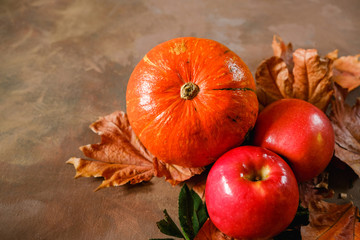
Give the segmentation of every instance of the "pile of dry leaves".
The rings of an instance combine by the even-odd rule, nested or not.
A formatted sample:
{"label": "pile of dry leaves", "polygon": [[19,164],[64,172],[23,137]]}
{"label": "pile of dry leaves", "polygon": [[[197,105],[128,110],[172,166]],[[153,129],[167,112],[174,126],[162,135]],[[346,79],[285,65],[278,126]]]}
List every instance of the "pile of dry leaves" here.
{"label": "pile of dry leaves", "polygon": [[[257,93],[261,109],[274,101],[284,98],[298,98],[310,102],[327,113],[334,127],[336,144],[334,157],[347,164],[360,177],[360,97],[353,106],[349,106],[345,100],[349,92],[360,86],[360,55],[339,57],[337,50],[330,53],[323,57],[319,56],[316,49],[299,49],[293,50],[291,43],[286,45],[281,38],[275,36],[272,45],[274,56],[261,62],[256,72]],[[69,159],[67,163],[73,164],[76,170],[76,177],[104,177],[103,181],[97,190],[106,187],[123,185],[127,183],[134,184],[150,180],[154,177],[164,177],[171,185],[176,185],[186,182],[203,198],[206,175],[205,168],[186,168],[165,163],[151,154],[141,143],[132,130],[125,113],[119,111],[101,118],[89,127],[96,133],[101,136],[101,142],[97,144],[90,144],[79,148],[90,159],[74,158]],[[323,200],[332,196],[333,192],[327,188],[326,180],[317,178],[300,185],[301,199],[301,206],[309,210],[309,224],[300,228],[302,239],[360,239],[360,228],[358,208],[351,203],[340,205]],[[208,219],[194,238],[198,240],[207,239],[231,239],[218,231]]]}

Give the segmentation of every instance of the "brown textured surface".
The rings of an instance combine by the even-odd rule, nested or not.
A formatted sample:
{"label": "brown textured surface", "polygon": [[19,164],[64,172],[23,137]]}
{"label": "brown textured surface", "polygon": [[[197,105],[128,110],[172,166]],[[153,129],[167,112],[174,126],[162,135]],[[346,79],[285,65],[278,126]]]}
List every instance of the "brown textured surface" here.
{"label": "brown textured surface", "polygon": [[[278,33],[286,42],[291,41],[295,47],[317,48],[322,56],[337,48],[340,55],[360,53],[359,1],[325,1],[318,0],[296,1],[237,1],[159,1],[133,0],[123,1],[67,0],[57,1],[45,0],[25,1],[2,0],[0,6],[0,239],[132,239],[137,240],[164,236],[157,230],[155,222],[162,218],[162,211],[165,207],[173,217],[177,214],[177,197],[179,190],[161,179],[155,179],[146,184],[105,189],[94,193],[100,181],[92,179],[73,179],[75,172],[72,166],[64,164],[72,156],[81,156],[78,146],[98,142],[99,138],[89,130],[88,126],[99,117],[117,110],[125,110],[125,94],[127,81],[136,63],[156,44],[180,36],[192,36],[214,39],[226,45],[241,56],[253,73],[260,61],[272,55],[271,44],[273,34]],[[355,199],[359,194],[359,181],[348,191]],[[350,95],[351,100],[360,95],[357,91]],[[337,189],[346,186],[337,183]]]}

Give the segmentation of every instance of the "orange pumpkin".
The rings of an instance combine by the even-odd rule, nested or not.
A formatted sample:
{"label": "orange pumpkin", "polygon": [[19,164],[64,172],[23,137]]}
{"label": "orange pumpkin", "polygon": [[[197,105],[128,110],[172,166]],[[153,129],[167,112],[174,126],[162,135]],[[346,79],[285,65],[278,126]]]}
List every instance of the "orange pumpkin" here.
{"label": "orange pumpkin", "polygon": [[184,37],[171,40],[158,45],[148,52],[135,68],[128,82],[126,97],[127,110],[129,121],[135,133],[146,148],[158,158],[167,163],[188,167],[200,167],[210,164],[228,150],[241,144],[249,130],[253,128],[257,117],[258,109],[258,103],[255,91],[255,83],[250,71],[240,57],[223,45],[212,40],[190,37]]}

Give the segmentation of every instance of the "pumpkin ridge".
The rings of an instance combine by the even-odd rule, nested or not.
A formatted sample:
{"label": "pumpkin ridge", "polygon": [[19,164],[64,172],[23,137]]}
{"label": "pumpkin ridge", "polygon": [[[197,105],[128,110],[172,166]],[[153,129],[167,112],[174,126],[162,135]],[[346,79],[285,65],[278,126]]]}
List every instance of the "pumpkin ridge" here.
{"label": "pumpkin ridge", "polygon": [[147,54],[143,57],[142,61],[143,59],[144,63],[150,64],[149,65],[154,67],[160,70],[161,72],[166,73],[165,69],[152,62],[148,57]]}
{"label": "pumpkin ridge", "polygon": [[154,121],[161,117],[166,113],[164,112],[168,112],[170,108],[176,107],[179,104],[181,104],[181,101],[177,101],[175,100],[174,102],[167,107],[152,120],[142,129],[138,136],[140,137],[138,138],[140,138],[143,132],[152,124],[153,124]]}
{"label": "pumpkin ridge", "polygon": [[[162,90],[162,92],[169,93],[171,93],[160,97],[161,99],[168,98],[166,99],[171,99],[171,102],[174,102],[178,100],[179,98],[177,93],[176,92],[178,88],[173,86],[170,86],[169,88]],[[127,103],[139,102],[139,96],[134,97],[129,99],[127,99]],[[139,116],[138,121],[147,121],[146,118],[146,114],[142,114],[140,118]],[[173,103],[170,103],[169,106],[164,109],[165,112]],[[148,94],[150,95],[154,95],[154,92],[152,92]],[[153,120],[152,121],[148,123],[150,124]],[[148,105],[149,104],[145,105],[148,106]],[[170,95],[172,96],[167,96]],[[156,116],[154,119],[155,120]]]}
{"label": "pumpkin ridge", "polygon": [[236,90],[245,91],[251,91],[255,92],[255,90],[251,88],[247,88],[245,87],[243,88],[224,88],[210,89],[213,90],[227,90],[238,91]]}

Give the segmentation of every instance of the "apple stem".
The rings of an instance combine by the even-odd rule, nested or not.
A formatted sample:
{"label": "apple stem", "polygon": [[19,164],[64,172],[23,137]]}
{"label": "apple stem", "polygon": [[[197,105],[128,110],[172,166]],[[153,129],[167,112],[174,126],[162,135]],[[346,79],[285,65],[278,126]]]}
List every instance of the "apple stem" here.
{"label": "apple stem", "polygon": [[249,180],[254,181],[258,181],[262,180],[261,176],[257,175],[253,175],[255,176],[251,176],[253,177]]}
{"label": "apple stem", "polygon": [[241,177],[247,180],[252,181],[254,182],[263,180],[262,176],[255,173],[247,175],[242,175],[241,173]]}
{"label": "apple stem", "polygon": [[240,177],[253,182],[265,180],[268,178],[269,170],[270,172],[269,166],[265,166],[260,169],[261,170],[250,172],[252,173],[248,174],[245,175],[241,173]]}

